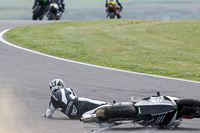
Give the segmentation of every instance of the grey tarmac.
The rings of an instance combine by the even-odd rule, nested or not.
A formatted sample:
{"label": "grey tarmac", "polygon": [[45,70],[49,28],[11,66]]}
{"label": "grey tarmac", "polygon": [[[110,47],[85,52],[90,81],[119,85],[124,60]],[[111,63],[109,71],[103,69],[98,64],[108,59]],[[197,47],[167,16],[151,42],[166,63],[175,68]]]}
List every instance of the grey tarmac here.
{"label": "grey tarmac", "polygon": [[[200,99],[200,84],[161,78],[121,72],[99,68],[53,59],[25,51],[12,47],[0,42],[0,101],[0,132],[13,133],[72,133],[89,133],[92,129],[97,130],[97,126],[82,123],[78,120],[71,120],[59,112],[55,112],[54,118],[50,119],[42,117],[40,116],[46,111],[51,93],[49,90],[49,83],[52,79],[59,78],[63,79],[68,87],[70,87],[74,89],[78,96],[87,97],[93,99],[101,100],[111,102],[116,99],[117,102],[130,100],[132,96],[136,98],[141,97],[141,98],[153,95],[159,90],[162,94],[179,97],[180,98],[191,98]],[[191,120],[185,120],[179,128],[173,129],[157,129],[147,128],[139,126],[135,129],[131,124],[127,125],[123,125],[101,132],[112,133],[155,133],[184,133],[193,132],[197,133],[200,132],[200,120],[196,119]],[[0,20],[0,31],[10,28],[28,25],[46,23],[50,23],[47,21]]]}

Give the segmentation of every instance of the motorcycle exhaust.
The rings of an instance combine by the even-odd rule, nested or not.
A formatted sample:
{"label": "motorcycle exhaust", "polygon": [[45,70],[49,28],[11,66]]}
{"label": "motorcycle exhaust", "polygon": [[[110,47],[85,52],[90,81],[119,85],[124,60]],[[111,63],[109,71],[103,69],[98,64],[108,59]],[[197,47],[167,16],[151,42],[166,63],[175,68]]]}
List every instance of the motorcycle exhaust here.
{"label": "motorcycle exhaust", "polygon": [[96,114],[91,114],[87,115],[83,115],[80,119],[81,122],[86,123],[94,122],[96,119]]}

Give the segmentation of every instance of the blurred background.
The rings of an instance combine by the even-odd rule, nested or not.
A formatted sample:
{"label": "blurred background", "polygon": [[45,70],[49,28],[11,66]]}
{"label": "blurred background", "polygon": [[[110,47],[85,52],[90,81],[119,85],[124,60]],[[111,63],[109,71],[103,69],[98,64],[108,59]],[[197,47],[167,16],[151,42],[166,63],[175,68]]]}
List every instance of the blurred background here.
{"label": "blurred background", "polygon": [[[161,20],[178,19],[196,19],[200,18],[200,0],[120,0],[120,1],[124,8],[123,7],[122,15],[122,19],[157,19]],[[105,0],[65,0],[66,8],[66,9],[62,17],[62,20],[81,20],[102,19],[106,19],[105,4]],[[32,18],[32,8],[34,1],[35,0],[0,0],[0,20],[31,20]]]}

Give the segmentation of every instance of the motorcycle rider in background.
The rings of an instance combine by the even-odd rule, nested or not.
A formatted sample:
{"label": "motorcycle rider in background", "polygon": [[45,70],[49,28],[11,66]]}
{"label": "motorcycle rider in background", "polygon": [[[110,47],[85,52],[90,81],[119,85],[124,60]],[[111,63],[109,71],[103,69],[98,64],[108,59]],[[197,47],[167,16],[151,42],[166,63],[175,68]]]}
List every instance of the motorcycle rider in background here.
{"label": "motorcycle rider in background", "polygon": [[65,9],[65,4],[64,0],[50,0],[53,2],[57,3],[59,7],[59,11],[63,13]]}
{"label": "motorcycle rider in background", "polygon": [[[64,0],[47,0],[46,4],[42,6],[46,6],[45,7],[46,12],[49,8],[50,4],[54,2],[58,4],[59,8],[59,11],[63,13],[65,9],[65,5]],[[31,8],[34,9],[36,5],[36,3],[38,1],[35,0],[34,3],[33,7]]]}
{"label": "motorcycle rider in background", "polygon": [[[123,8],[120,2],[118,1],[120,0],[106,0],[105,8],[106,7],[107,8],[109,4],[113,4],[113,5],[117,6],[118,13],[119,17],[122,17],[122,14],[121,13]],[[117,2],[118,6],[116,4]],[[107,13],[107,10],[106,11]]]}
{"label": "motorcycle rider in background", "polygon": [[[47,11],[49,9],[49,6],[52,0],[46,0],[46,3],[43,5],[45,10]],[[37,2],[37,0],[34,0],[34,5],[33,5],[32,9],[34,9],[36,5]],[[45,0],[44,0],[45,1]]]}
{"label": "motorcycle rider in background", "polygon": [[109,103],[101,101],[93,100],[87,98],[77,97],[76,93],[70,88],[66,88],[65,85],[64,81],[60,79],[55,79],[50,82],[50,89],[52,93],[52,97],[51,95],[49,106],[45,114],[42,115],[45,117],[51,118],[55,110],[59,110],[69,117],[71,119],[80,119],[83,113],[84,114],[86,112],[98,107],[102,105],[106,105],[109,104]]}

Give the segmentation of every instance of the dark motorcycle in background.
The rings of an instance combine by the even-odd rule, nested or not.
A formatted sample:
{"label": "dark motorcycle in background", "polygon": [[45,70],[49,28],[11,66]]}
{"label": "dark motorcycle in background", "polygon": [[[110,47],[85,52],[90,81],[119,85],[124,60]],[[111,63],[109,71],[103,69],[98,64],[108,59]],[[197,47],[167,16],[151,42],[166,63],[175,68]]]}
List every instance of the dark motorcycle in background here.
{"label": "dark motorcycle in background", "polygon": [[159,91],[156,96],[153,96],[145,98],[141,100],[136,101],[132,99],[132,100],[128,102],[114,103],[111,105],[105,105],[101,106],[82,115],[81,121],[85,123],[87,123],[96,124],[100,126],[100,130],[110,128],[113,126],[117,126],[121,124],[125,124],[130,123],[134,124],[136,128],[137,123],[138,125],[149,127],[147,126],[155,127],[168,128],[172,128],[177,127],[182,124],[182,120],[185,118],[186,119],[200,118],[200,102],[199,100],[191,99],[179,99],[175,97],[167,96],[160,95]]}
{"label": "dark motorcycle in background", "polygon": [[119,10],[115,4],[110,4],[112,3],[108,4],[106,11],[107,13],[107,18],[110,19],[120,19]]}
{"label": "dark motorcycle in background", "polygon": [[36,3],[33,8],[33,13],[32,20],[39,20],[37,19],[42,20],[43,19],[48,9],[47,2],[47,0],[36,0]]}
{"label": "dark motorcycle in background", "polygon": [[53,2],[53,3],[50,4],[49,11],[48,10],[47,16],[48,20],[60,20],[62,15],[62,13],[63,12],[59,11],[59,5],[58,4]]}

